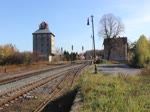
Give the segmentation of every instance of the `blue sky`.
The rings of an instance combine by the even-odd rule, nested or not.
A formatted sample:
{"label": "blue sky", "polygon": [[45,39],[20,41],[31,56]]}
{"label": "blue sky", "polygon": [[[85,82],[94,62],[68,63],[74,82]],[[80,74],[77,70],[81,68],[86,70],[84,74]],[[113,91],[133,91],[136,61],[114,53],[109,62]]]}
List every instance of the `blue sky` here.
{"label": "blue sky", "polygon": [[122,20],[125,26],[125,32],[121,36],[128,37],[128,40],[132,42],[136,41],[143,33],[146,37],[150,37],[150,9],[149,4],[150,6],[150,0],[0,0],[0,45],[4,45],[10,43],[14,45],[21,51],[32,51],[32,42],[33,44],[32,33],[34,32],[39,28],[39,24],[43,21],[48,22],[50,31],[54,33],[56,37],[55,38],[55,48],[59,48],[63,47],[63,50],[71,51],[71,47],[73,44],[75,52],[82,52],[82,46],[84,46],[84,51],[92,49],[92,37],[91,39],[92,31],[92,26],[86,26],[87,18],[94,14],[94,21],[95,37],[96,49],[102,49],[103,47],[102,42],[103,44],[103,38],[98,37],[99,22],[102,16],[108,13],[112,13],[116,16],[119,16]]}

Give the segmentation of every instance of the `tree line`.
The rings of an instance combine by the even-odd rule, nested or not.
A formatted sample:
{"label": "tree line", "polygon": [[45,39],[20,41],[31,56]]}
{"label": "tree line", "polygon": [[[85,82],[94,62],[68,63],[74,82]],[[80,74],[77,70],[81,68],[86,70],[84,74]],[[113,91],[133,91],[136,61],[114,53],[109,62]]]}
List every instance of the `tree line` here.
{"label": "tree line", "polygon": [[11,44],[7,44],[3,46],[0,46],[0,65],[5,65],[20,64],[29,64],[33,62],[36,62],[40,60],[40,57],[38,53],[26,52],[19,52],[19,50],[13,45]]}
{"label": "tree line", "polygon": [[64,60],[67,61],[73,61],[77,60],[78,54],[79,53],[73,53],[75,52],[69,53],[68,51],[64,51],[64,55],[63,53],[64,57]]}
{"label": "tree line", "polygon": [[[42,61],[43,59],[40,55],[39,53],[33,52],[19,52],[19,51],[14,45],[10,44],[5,44],[7,45],[0,46],[0,65],[8,65],[19,64],[23,64],[25,65],[30,64],[34,62]],[[64,61],[72,61],[77,60],[78,54],[79,53],[69,53],[68,51],[64,51],[62,59]]]}

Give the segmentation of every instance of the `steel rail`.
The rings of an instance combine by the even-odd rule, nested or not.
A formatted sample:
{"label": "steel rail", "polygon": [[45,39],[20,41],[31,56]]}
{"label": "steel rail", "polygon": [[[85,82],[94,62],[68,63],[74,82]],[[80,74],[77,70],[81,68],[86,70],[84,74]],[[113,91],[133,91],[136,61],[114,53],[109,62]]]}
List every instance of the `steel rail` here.
{"label": "steel rail", "polygon": [[[80,71],[87,65],[84,65],[80,67],[76,69],[75,69],[68,74],[64,79],[63,81],[58,84],[56,88],[54,88],[53,92],[47,96],[43,102],[39,105],[38,106],[33,112],[40,112],[47,106],[49,102],[53,99],[61,92],[67,87],[69,86],[67,84],[65,85],[61,84],[66,81],[69,76],[70,73],[74,72],[73,76],[74,75],[72,78],[73,79],[68,81],[70,81],[70,86],[69,87],[71,87],[73,82],[74,82],[74,80],[76,76],[76,75],[80,73],[79,71]],[[59,87],[61,89],[58,90],[57,88]],[[62,87],[60,87],[58,86],[62,85]]]}
{"label": "steel rail", "polygon": [[[0,101],[0,105],[2,105],[20,96],[30,91],[43,85],[49,82],[50,81],[55,79],[66,74],[72,70],[76,68],[78,67],[75,67],[75,68],[69,69],[66,71],[62,72],[58,74],[55,74],[51,76],[43,78],[39,80],[33,81],[27,84],[19,86],[19,87],[14,88],[11,90],[9,90],[0,94],[1,98]],[[4,96],[7,98],[3,99],[3,97]],[[18,91],[20,92],[15,92]]]}
{"label": "steel rail", "polygon": [[62,65],[64,66],[60,66],[46,69],[38,71],[37,71],[30,73],[24,74],[26,75],[16,76],[14,77],[1,80],[0,81],[0,85],[3,85],[9,83],[14,82],[18,80],[19,80],[33,76],[39,75],[39,74],[47,72],[51,70],[54,70],[62,68],[69,66],[71,65]]}

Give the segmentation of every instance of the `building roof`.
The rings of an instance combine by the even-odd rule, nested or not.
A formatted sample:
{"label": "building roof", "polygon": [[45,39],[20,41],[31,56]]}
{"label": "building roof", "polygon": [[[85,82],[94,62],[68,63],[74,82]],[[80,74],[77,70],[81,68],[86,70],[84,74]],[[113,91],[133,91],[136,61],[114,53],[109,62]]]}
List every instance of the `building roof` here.
{"label": "building roof", "polygon": [[46,22],[42,22],[39,26],[39,29],[33,33],[33,35],[36,34],[53,34],[51,35],[56,36],[51,32],[50,32],[48,28],[48,24]]}
{"label": "building roof", "polygon": [[[123,42],[125,45],[127,42],[127,37],[119,37],[115,38],[109,38],[111,43],[114,42]],[[107,40],[109,39],[104,39],[103,45],[107,45],[108,41]]]}

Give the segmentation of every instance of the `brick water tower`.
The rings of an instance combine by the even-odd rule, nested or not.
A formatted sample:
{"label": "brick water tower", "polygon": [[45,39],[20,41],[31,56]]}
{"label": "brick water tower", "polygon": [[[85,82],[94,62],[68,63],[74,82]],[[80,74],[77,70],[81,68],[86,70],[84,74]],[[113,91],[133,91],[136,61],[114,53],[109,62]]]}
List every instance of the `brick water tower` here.
{"label": "brick water tower", "polygon": [[55,49],[54,42],[55,35],[51,32],[49,31],[48,24],[46,22],[42,22],[39,26],[39,29],[33,33],[33,52],[39,53],[41,57],[45,60],[47,60],[51,61],[51,59],[54,54]]}

